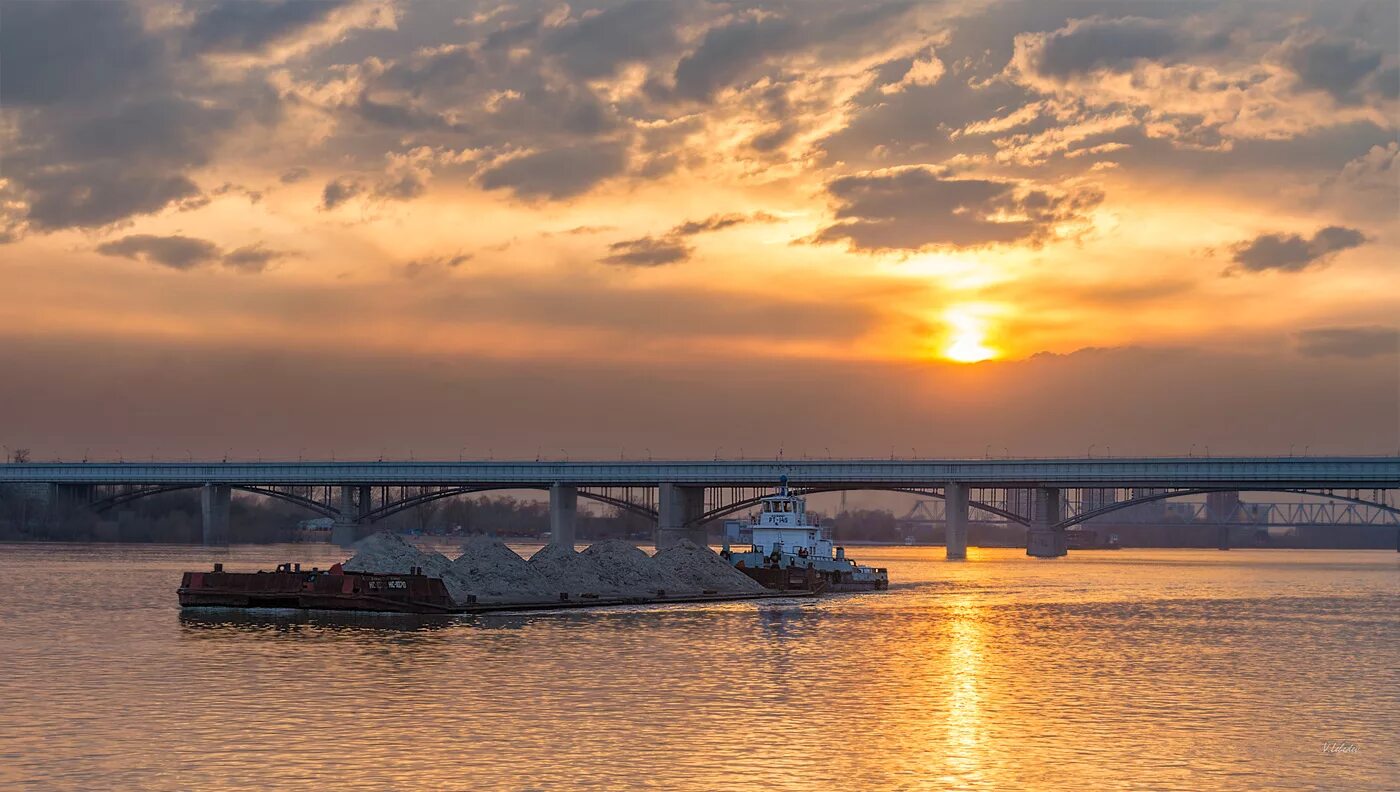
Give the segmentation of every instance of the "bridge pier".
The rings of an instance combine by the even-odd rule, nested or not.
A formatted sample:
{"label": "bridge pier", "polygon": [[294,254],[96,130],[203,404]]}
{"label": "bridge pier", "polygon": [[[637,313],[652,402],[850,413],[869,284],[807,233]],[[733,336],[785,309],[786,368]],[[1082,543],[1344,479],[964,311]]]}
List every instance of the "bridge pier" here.
{"label": "bridge pier", "polygon": [[1217,526],[1217,547],[1221,550],[1230,550],[1230,544],[1231,520],[1240,508],[1240,501],[1239,492],[1235,491],[1209,492],[1206,497],[1206,508],[1205,512],[1207,522]]}
{"label": "bridge pier", "polygon": [[686,486],[662,482],[659,487],[659,508],[656,546],[658,550],[672,546],[682,539],[687,539],[703,547],[707,545],[707,537],[704,527],[698,523],[704,512],[704,487]]}
{"label": "bridge pier", "polygon": [[960,560],[966,558],[969,515],[969,489],[966,483],[951,483],[945,484],[945,556],[947,560]]}
{"label": "bridge pier", "polygon": [[201,490],[202,541],[205,546],[228,546],[230,537],[229,526],[231,499],[231,488],[226,485],[204,484]]}
{"label": "bridge pier", "polygon": [[372,486],[361,485],[358,489],[357,516],[358,514],[357,522],[362,524],[366,522],[370,511],[372,510]]}
{"label": "bridge pier", "polygon": [[556,483],[550,487],[550,520],[551,542],[571,548],[576,544],[576,536],[578,489],[574,486],[569,486]]}
{"label": "bridge pier", "polygon": [[[350,486],[340,486],[339,491],[338,511],[331,531],[331,543],[344,549],[352,546],[358,539],[358,530],[359,518],[365,502],[363,499],[358,507],[355,502],[356,487]],[[368,488],[358,488],[362,490]]]}
{"label": "bridge pier", "polygon": [[1032,504],[1033,514],[1032,523],[1027,533],[1027,555],[1035,557],[1049,558],[1067,555],[1066,538],[1062,530],[1056,530],[1052,527],[1061,521],[1063,512],[1062,490],[1058,488],[1038,487],[1033,492]]}

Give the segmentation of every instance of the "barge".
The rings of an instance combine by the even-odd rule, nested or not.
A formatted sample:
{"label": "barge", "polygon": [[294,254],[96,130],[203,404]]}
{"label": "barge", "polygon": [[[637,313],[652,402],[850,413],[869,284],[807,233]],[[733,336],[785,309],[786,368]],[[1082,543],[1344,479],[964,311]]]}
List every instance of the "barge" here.
{"label": "barge", "polygon": [[347,571],[338,563],[325,570],[314,568],[303,570],[300,564],[281,564],[272,572],[228,572],[217,562],[210,572],[185,572],[177,592],[182,608],[206,607],[247,609],[264,608],[423,614],[475,614],[492,612],[652,604],[712,602],[817,596],[819,588],[804,589],[797,587],[755,593],[725,594],[714,591],[686,592],[657,591],[653,597],[605,597],[586,595],[507,602],[478,602],[473,596],[465,603],[454,601],[441,578],[429,577],[419,567],[404,575]]}
{"label": "barge", "polygon": [[826,529],[808,520],[805,498],[789,493],[786,476],[780,479],[779,494],[761,498],[759,517],[747,526],[752,539],[747,550],[733,550],[726,539],[721,555],[737,568],[767,588],[781,590],[815,590],[821,592],[838,592],[884,590],[888,588],[887,569],[860,565],[845,556],[844,548],[835,545]]}

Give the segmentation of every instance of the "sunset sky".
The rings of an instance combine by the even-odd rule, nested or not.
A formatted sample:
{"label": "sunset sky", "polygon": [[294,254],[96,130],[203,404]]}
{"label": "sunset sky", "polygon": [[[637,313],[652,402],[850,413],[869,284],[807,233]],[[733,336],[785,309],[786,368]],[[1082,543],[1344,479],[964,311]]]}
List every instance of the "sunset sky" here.
{"label": "sunset sky", "polygon": [[1314,3],[1069,2],[819,3],[94,2],[2,2],[0,33],[0,441],[38,456],[520,456],[1031,455],[1241,453],[1397,453],[1400,448],[1400,143],[1400,14],[1394,1]]}

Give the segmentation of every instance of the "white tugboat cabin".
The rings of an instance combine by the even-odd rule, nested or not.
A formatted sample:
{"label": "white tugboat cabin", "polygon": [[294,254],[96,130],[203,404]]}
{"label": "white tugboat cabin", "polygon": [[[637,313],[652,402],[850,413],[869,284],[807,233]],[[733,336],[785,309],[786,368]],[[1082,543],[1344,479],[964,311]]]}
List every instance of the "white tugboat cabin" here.
{"label": "white tugboat cabin", "polygon": [[723,553],[735,566],[766,585],[770,585],[771,572],[758,570],[812,570],[825,582],[824,591],[843,591],[883,589],[889,585],[886,569],[859,565],[845,557],[844,548],[835,546],[826,529],[810,521],[807,515],[805,498],[789,494],[786,477],[782,478],[778,494],[761,498],[758,518],[750,523],[752,539],[748,550],[731,550],[726,541]]}

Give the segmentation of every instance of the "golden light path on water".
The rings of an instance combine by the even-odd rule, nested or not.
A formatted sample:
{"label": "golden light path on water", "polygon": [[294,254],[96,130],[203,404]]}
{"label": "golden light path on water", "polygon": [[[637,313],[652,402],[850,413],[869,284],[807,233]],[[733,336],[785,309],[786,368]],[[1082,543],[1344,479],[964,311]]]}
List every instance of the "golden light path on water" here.
{"label": "golden light path on water", "polygon": [[179,611],[173,593],[181,572],[221,561],[230,569],[265,569],[287,560],[326,565],[345,556],[327,545],[237,546],[225,552],[185,546],[0,544],[0,646],[5,662],[0,728],[0,788],[239,789],[304,788],[332,780],[342,788],[476,790],[814,790],[1371,790],[1400,788],[1400,559],[1394,551],[1142,550],[1078,552],[1054,561],[1029,560],[1020,549],[971,549],[968,562],[944,562],[941,547],[852,547],[851,556],[888,568],[895,585],[887,592],[801,601],[627,608],[469,618],[320,615],[281,611]]}
{"label": "golden light path on water", "polygon": [[982,778],[981,759],[984,754],[980,681],[980,661],[984,650],[980,609],[969,599],[963,598],[950,604],[949,610],[948,673],[950,678],[947,726],[947,764],[952,776],[949,781],[979,782]]}

